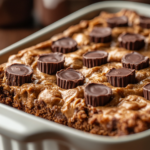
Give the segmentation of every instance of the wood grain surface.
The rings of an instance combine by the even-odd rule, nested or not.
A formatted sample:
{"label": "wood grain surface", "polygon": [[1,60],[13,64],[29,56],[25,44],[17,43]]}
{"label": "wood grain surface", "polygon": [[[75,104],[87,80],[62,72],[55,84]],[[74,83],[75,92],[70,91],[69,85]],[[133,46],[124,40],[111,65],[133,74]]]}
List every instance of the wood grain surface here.
{"label": "wood grain surface", "polygon": [[41,28],[24,28],[16,29],[18,28],[14,29],[7,29],[9,28],[3,29],[1,27],[0,32],[0,50],[18,41],[39,30]]}

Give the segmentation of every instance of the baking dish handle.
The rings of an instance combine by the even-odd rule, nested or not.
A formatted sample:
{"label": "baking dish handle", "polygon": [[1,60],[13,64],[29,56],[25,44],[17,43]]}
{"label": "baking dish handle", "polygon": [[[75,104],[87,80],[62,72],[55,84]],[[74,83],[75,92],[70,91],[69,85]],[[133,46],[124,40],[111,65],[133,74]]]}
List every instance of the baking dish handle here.
{"label": "baking dish handle", "polygon": [[60,140],[64,139],[64,134],[62,134],[62,129],[60,130],[58,129],[62,127],[63,126],[56,123],[47,121],[47,120],[33,116],[23,112],[19,111],[18,110],[11,107],[5,106],[7,105],[0,104],[0,134],[4,135],[10,138],[20,141],[28,141],[28,142],[41,140],[46,139],[60,139]]}

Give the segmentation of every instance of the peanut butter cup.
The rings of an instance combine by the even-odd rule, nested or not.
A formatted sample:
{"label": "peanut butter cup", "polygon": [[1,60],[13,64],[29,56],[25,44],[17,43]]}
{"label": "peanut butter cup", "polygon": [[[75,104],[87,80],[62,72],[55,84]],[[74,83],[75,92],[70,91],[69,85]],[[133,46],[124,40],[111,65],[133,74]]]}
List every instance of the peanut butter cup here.
{"label": "peanut butter cup", "polygon": [[122,47],[129,50],[138,50],[142,49],[145,45],[145,40],[144,36],[140,35],[141,34],[127,33],[123,33],[125,34],[121,34],[118,39],[119,42],[121,47]]}
{"label": "peanut butter cup", "polygon": [[38,69],[42,72],[48,74],[53,74],[60,70],[64,68],[65,57],[64,57],[62,53],[59,53],[55,52],[57,53],[44,54],[39,56],[37,63]]}
{"label": "peanut butter cup", "polygon": [[71,68],[66,68],[68,69],[64,69],[56,73],[58,74],[56,74],[57,80],[57,85],[62,88],[65,89],[71,89],[83,84],[84,82],[84,76],[80,72],[75,70]]}
{"label": "peanut butter cup", "polygon": [[108,87],[108,86],[101,84],[94,83],[90,83],[85,87],[84,94],[85,100],[87,105],[91,105],[95,107],[99,106],[103,106],[105,105],[111,100],[112,92],[111,88]]}
{"label": "peanut butter cup", "polygon": [[139,70],[145,68],[147,68],[149,65],[149,58],[142,55],[136,52],[131,52],[133,53],[126,54],[122,59],[122,63],[123,67],[128,68]]}
{"label": "peanut butter cup", "polygon": [[64,53],[69,53],[77,50],[77,42],[71,38],[67,37],[63,37],[65,38],[62,38],[58,40],[53,42],[52,45],[52,51],[55,52],[60,52],[66,54]]}
{"label": "peanut butter cup", "polygon": [[29,66],[22,64],[13,64],[9,66],[5,69],[6,81],[7,85],[14,86],[20,86],[25,83],[30,83],[31,81],[32,76],[33,72],[32,68]]}
{"label": "peanut butter cup", "polygon": [[126,68],[122,68],[118,69],[112,68],[106,75],[109,83],[113,86],[118,87],[126,87],[128,84],[135,83],[135,70]]}
{"label": "peanut butter cup", "polygon": [[128,18],[126,16],[123,16],[119,17],[113,17],[106,20],[108,26],[112,28],[117,27],[124,27],[128,26]]}
{"label": "peanut butter cup", "polygon": [[150,17],[141,16],[140,19],[139,25],[143,28],[145,28],[150,29]]}
{"label": "peanut butter cup", "polygon": [[146,84],[143,88],[143,94],[145,99],[150,100],[150,83]]}
{"label": "peanut butter cup", "polygon": [[96,43],[109,43],[111,40],[111,28],[107,27],[94,27],[90,34],[89,33],[90,38],[90,41]]}
{"label": "peanut butter cup", "polygon": [[107,63],[107,61],[108,53],[104,51],[90,51],[92,52],[88,52],[83,55],[83,65],[89,68],[96,67],[94,66],[99,66],[103,64]]}

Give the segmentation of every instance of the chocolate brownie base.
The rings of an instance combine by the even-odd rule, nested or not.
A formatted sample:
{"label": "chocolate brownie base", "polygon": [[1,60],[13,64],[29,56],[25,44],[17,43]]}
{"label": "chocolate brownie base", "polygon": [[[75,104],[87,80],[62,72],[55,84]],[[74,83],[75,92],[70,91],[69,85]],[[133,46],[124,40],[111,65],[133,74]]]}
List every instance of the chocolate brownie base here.
{"label": "chocolate brownie base", "polygon": [[[94,134],[110,136],[119,136],[137,133],[150,129],[150,101],[145,99],[143,96],[143,87],[150,82],[150,69],[149,67],[138,70],[135,71],[135,84],[130,84],[128,83],[126,87],[116,87],[111,85],[108,81],[106,75],[112,68],[118,69],[123,67],[121,61],[124,55],[131,53],[132,51],[119,46],[118,37],[125,32],[137,33],[143,35],[147,45],[137,52],[150,58],[150,42],[149,29],[141,28],[138,22],[140,15],[133,11],[129,10],[123,10],[115,14],[111,14],[103,11],[99,16],[89,21],[83,21],[76,25],[71,27],[62,33],[56,35],[49,40],[34,46],[21,51],[18,54],[10,56],[8,62],[5,64],[0,65],[0,102],[26,112],[30,114],[44,118],[70,127]],[[37,66],[37,62],[39,55],[53,53],[51,48],[53,41],[65,37],[69,37],[75,40],[78,45],[78,49],[73,52],[64,54],[65,58],[64,69],[70,67],[82,73],[85,78],[83,86],[82,84],[72,89],[66,89],[60,88],[57,84],[57,79],[56,74],[52,75],[47,74],[40,71]],[[107,25],[106,19],[117,16],[115,17],[126,16],[131,26],[125,27],[116,27],[112,28],[112,41],[109,43],[94,43],[90,42],[89,34],[95,26],[106,27]],[[112,96],[111,101],[107,102],[107,104],[103,106],[91,106],[86,104],[84,94],[85,86],[90,83],[94,83],[103,84],[112,89]],[[4,71],[8,66],[15,63],[24,64],[30,66],[33,70],[33,74],[31,83],[26,83],[19,86],[8,86],[6,83],[7,78],[5,77]],[[83,66],[83,55],[90,51],[95,51],[98,50],[108,52],[108,60],[106,64],[89,68]]]}
{"label": "chocolate brownie base", "polygon": [[1,86],[0,87],[0,103],[6,104],[7,105],[12,106],[13,100],[13,92],[9,91],[11,90],[7,88],[7,90],[3,88],[5,87]]}
{"label": "chocolate brownie base", "polygon": [[[8,105],[13,106],[13,107],[26,112],[33,115],[52,121],[74,128],[87,132],[94,134],[109,136],[119,136],[137,133],[146,130],[150,128],[150,113],[148,117],[145,113],[141,114],[135,113],[134,116],[131,112],[132,116],[131,118],[123,119],[116,119],[115,117],[110,119],[107,118],[102,120],[100,119],[102,114],[102,112],[98,112],[94,107],[89,107],[91,106],[81,108],[78,110],[77,108],[75,111],[74,118],[72,119],[67,119],[61,112],[61,107],[60,107],[56,105],[51,108],[47,107],[46,103],[43,101],[39,101],[41,102],[35,101],[34,107],[30,109],[27,107],[21,104],[17,103],[14,102],[13,97],[8,91],[1,87],[1,91],[0,96],[1,101],[0,102]],[[120,109],[112,109],[113,113],[117,113]],[[132,99],[134,97],[130,96],[129,95],[128,99]],[[89,117],[92,118],[88,120]],[[94,118],[92,117],[95,116]]]}

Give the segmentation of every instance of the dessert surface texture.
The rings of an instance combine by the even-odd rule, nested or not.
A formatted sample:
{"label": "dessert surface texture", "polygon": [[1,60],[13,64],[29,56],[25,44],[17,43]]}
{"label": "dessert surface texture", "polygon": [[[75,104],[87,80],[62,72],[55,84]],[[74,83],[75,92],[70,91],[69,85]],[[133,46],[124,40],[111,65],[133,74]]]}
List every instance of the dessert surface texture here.
{"label": "dessert surface texture", "polygon": [[94,134],[109,136],[119,136],[132,134],[144,131],[150,128],[150,68],[149,64],[150,52],[150,18],[143,16],[132,10],[122,10],[116,13],[101,12],[100,15],[91,20],[83,20],[78,24],[70,27],[62,33],[55,35],[49,40],[38,44],[32,47],[19,51],[19,53],[9,57],[8,62],[0,65],[0,102],[31,114],[37,116],[77,129]]}

